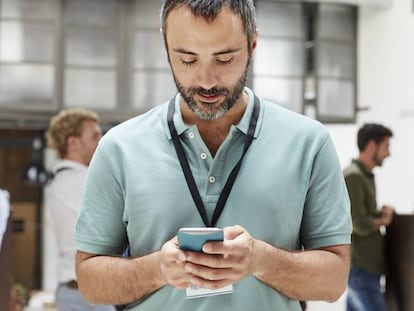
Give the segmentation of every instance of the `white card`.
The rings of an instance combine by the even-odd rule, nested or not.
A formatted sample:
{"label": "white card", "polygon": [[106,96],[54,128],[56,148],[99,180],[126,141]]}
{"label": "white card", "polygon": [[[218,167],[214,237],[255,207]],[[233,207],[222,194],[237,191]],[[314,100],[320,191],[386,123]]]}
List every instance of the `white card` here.
{"label": "white card", "polygon": [[199,287],[197,285],[193,285],[187,288],[186,289],[186,298],[196,298],[212,296],[217,295],[230,294],[234,292],[234,287],[231,283],[230,285],[217,289],[213,290]]}

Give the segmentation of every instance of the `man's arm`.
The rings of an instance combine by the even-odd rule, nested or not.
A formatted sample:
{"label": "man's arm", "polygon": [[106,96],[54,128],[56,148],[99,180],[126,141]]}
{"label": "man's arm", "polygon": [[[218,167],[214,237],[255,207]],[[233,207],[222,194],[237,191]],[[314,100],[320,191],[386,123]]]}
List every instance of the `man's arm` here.
{"label": "man's arm", "polygon": [[259,240],[253,239],[245,229],[239,226],[225,227],[225,242],[208,242],[203,247],[204,253],[192,252],[184,252],[179,249],[176,237],[166,242],[160,251],[138,258],[129,258],[101,256],[80,252],[77,255],[77,272],[80,291],[88,300],[94,303],[119,304],[130,303],[146,296],[168,284],[177,288],[182,289],[194,284],[207,288],[215,289],[238,282],[248,276],[252,275],[284,295],[297,300],[315,300],[336,301],[345,289],[349,270],[349,245],[334,246],[316,250],[302,251],[285,251]]}
{"label": "man's arm", "polygon": [[350,253],[348,245],[339,245],[314,250],[298,251],[288,251],[280,249],[260,240],[253,239],[246,230],[239,226],[225,227],[225,241],[221,243],[208,243],[204,245],[203,251],[215,256],[207,256],[200,253],[186,252],[186,262],[185,269],[193,274],[191,282],[202,287],[211,288],[217,288],[237,282],[247,276],[252,275],[284,295],[297,300],[322,300],[331,302],[337,300],[346,288],[350,264]]}
{"label": "man's arm", "polygon": [[[163,244],[162,250],[140,257],[132,258],[105,256],[97,255],[78,251],[76,261],[76,271],[80,290],[86,299],[93,303],[120,305],[133,302],[151,294],[162,287],[168,284],[179,289],[184,289],[192,284],[191,280],[193,275],[185,270],[186,260],[185,252],[179,250],[177,236]],[[211,255],[205,255],[207,258]]]}
{"label": "man's arm", "polygon": [[368,214],[365,206],[366,202],[363,183],[362,184],[361,177],[355,174],[351,174],[353,175],[346,176],[345,179],[349,196],[351,203],[351,207],[354,231],[356,233],[362,236],[368,235],[374,231],[378,230],[382,226],[388,226],[391,222],[393,218],[394,213],[394,209],[389,206],[383,206],[381,210],[376,215],[372,215]]}
{"label": "man's arm", "polygon": [[345,180],[350,200],[351,206],[351,211],[353,226],[353,232],[358,235],[362,236],[366,236],[377,230],[379,226],[377,227],[375,223],[375,219],[374,215],[368,213],[366,200],[367,201],[366,187],[363,182],[360,176],[356,174],[349,174],[351,175],[345,176]]}
{"label": "man's arm", "polygon": [[105,256],[99,256],[79,251],[77,252],[76,265],[77,277],[80,291],[85,298],[92,303],[101,304],[123,304],[130,303],[146,296],[167,284],[160,270],[160,252],[156,252],[139,258],[129,258]]}
{"label": "man's arm", "polygon": [[394,210],[392,207],[384,205],[378,215],[374,220],[374,224],[376,229],[380,228],[382,226],[389,226],[391,223],[393,219],[394,214]]}
{"label": "man's arm", "polygon": [[256,241],[256,245],[257,256],[254,274],[257,278],[287,296],[295,299],[304,300],[321,300],[331,302],[336,301],[344,291],[347,285],[349,266],[349,245],[343,245],[334,246],[313,250],[309,250],[298,252],[290,252],[278,249],[268,244],[261,241]]}

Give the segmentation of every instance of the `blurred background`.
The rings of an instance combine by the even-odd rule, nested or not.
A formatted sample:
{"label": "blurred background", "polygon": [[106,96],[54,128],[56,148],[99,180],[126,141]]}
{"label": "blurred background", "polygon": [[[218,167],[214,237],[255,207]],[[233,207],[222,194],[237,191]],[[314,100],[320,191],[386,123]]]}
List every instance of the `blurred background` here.
{"label": "blurred background", "polygon": [[[44,136],[50,117],[63,108],[84,107],[98,111],[104,130],[168,100],[175,91],[160,32],[159,13],[162,0],[0,0],[0,188],[7,191],[11,209],[11,214],[0,254],[0,309],[8,303],[9,289],[14,286],[27,302],[36,293],[48,293],[56,287],[55,270],[55,242],[43,220],[43,200],[42,175],[57,156],[45,146]],[[259,29],[259,39],[248,82],[257,94],[324,123],[333,137],[342,166],[346,166],[357,154],[356,131],[365,122],[383,123],[394,131],[391,148],[392,155],[376,173],[378,204],[392,204],[400,214],[412,214],[414,210],[413,180],[414,176],[414,144],[410,138],[414,130],[414,0],[336,0],[300,1],[256,0]],[[308,302],[308,310],[344,310],[343,297],[335,304]],[[26,176],[30,171],[35,176]]]}

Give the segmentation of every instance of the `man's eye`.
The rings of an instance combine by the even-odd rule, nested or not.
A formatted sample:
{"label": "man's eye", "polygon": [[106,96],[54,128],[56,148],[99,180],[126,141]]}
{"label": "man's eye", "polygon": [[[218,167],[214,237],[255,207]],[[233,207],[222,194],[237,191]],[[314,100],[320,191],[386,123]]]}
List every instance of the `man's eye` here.
{"label": "man's eye", "polygon": [[181,60],[181,63],[187,66],[191,66],[191,65],[195,64],[196,60],[192,60],[188,61],[184,60]]}
{"label": "man's eye", "polygon": [[217,62],[222,65],[226,65],[230,64],[233,60],[233,58],[228,58],[230,59],[217,59]]}

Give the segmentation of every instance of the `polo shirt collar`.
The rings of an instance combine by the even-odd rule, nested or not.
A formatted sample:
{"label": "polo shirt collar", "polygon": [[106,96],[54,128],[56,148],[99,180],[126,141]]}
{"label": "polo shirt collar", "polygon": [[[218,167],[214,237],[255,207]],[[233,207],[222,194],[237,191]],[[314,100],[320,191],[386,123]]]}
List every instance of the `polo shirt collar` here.
{"label": "polo shirt collar", "polygon": [[372,171],[363,164],[363,163],[356,159],[353,159],[352,162],[359,167],[359,168],[365,175],[370,177],[374,177],[374,175]]}
{"label": "polo shirt collar", "polygon": [[[242,118],[238,124],[234,125],[237,129],[241,131],[242,133],[247,134],[254,105],[254,94],[252,90],[245,86],[244,90],[248,95],[249,99],[247,107],[245,112]],[[174,124],[176,128],[178,135],[180,135],[191,127],[186,125],[183,120],[182,113],[180,107],[180,93],[177,93],[174,98],[175,104],[175,112],[173,118]],[[259,119],[258,120],[254,137],[255,138],[258,136],[262,122],[263,116],[263,110],[264,108],[262,103],[260,109]],[[167,137],[171,140],[171,136],[169,132],[168,126],[165,127]],[[167,113],[165,113],[165,125],[166,123],[166,117]]]}

